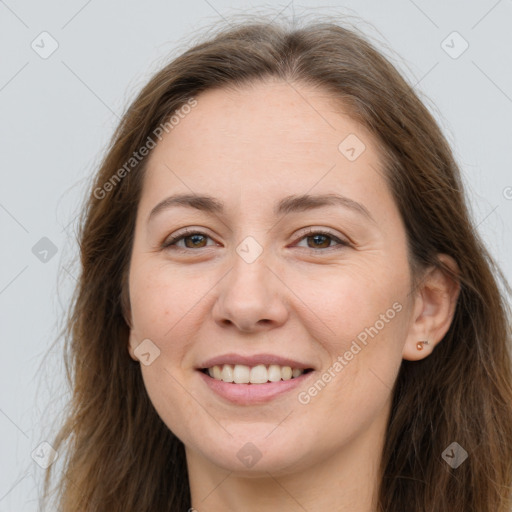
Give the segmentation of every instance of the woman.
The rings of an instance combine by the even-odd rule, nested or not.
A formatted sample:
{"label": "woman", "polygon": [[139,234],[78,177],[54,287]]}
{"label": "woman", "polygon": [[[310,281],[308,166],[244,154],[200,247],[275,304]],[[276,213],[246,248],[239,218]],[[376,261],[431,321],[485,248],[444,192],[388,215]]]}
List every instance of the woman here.
{"label": "woman", "polygon": [[61,511],[162,511],[289,510],[503,512],[510,510],[512,475],[512,371],[507,307],[496,282],[501,275],[472,226],[458,169],[447,142],[429,112],[392,65],[359,34],[334,23],[313,23],[296,29],[265,21],[235,24],[187,51],[154,75],[124,115],[98,174],[84,213],[80,239],[82,272],[69,325],[68,353],[73,394],[69,415],[53,446],[68,453],[57,497]]}

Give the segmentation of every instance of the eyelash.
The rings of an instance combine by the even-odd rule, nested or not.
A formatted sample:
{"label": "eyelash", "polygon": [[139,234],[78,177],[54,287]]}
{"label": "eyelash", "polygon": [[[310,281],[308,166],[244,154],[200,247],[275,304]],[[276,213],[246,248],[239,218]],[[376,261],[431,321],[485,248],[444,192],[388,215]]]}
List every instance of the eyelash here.
{"label": "eyelash", "polygon": [[[305,247],[305,249],[315,252],[325,252],[331,250],[335,250],[344,247],[348,247],[352,245],[349,242],[341,239],[326,231],[312,229],[302,234],[298,241],[306,239],[315,235],[319,235],[327,237],[338,243],[337,245],[325,248],[315,248]],[[163,249],[168,249],[174,246],[176,251],[183,252],[196,251],[198,249],[178,247],[175,243],[195,235],[200,235],[212,239],[207,234],[200,231],[192,230],[187,230],[171,238],[164,241],[161,247]]]}

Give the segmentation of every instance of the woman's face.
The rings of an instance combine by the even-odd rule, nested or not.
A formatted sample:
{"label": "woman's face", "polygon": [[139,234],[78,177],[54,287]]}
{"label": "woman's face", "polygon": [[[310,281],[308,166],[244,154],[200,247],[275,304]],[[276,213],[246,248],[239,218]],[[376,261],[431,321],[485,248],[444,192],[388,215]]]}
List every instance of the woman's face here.
{"label": "woman's face", "polygon": [[[130,355],[142,361],[141,369],[147,392],[163,422],[185,443],[188,456],[240,474],[284,474],[306,468],[336,453],[347,453],[356,446],[373,446],[382,439],[395,382],[414,315],[404,225],[385,181],[375,141],[365,129],[345,115],[322,90],[276,82],[258,83],[239,91],[213,90],[197,96],[197,103],[151,151],[138,211],[129,278],[131,317]],[[212,368],[213,378],[200,370]],[[180,195],[188,196],[172,202],[169,198]]]}

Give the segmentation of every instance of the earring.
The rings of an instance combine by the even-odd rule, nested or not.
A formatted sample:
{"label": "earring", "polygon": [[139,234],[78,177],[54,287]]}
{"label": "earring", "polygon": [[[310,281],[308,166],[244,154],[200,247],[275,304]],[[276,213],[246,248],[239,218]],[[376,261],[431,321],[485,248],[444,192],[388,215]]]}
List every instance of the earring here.
{"label": "earring", "polygon": [[426,344],[428,345],[428,341],[421,341],[417,343],[417,350],[423,350],[423,345]]}

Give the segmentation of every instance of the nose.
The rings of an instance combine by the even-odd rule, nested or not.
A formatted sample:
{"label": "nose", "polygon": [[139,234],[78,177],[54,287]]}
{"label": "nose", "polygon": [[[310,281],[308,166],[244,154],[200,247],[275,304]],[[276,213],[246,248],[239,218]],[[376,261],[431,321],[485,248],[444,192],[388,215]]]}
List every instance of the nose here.
{"label": "nose", "polygon": [[283,283],[267,265],[262,254],[255,262],[248,263],[235,254],[233,266],[226,276],[219,283],[218,296],[212,311],[215,322],[222,327],[233,326],[244,332],[257,332],[278,327],[285,323],[289,314],[285,295],[287,288]]}

